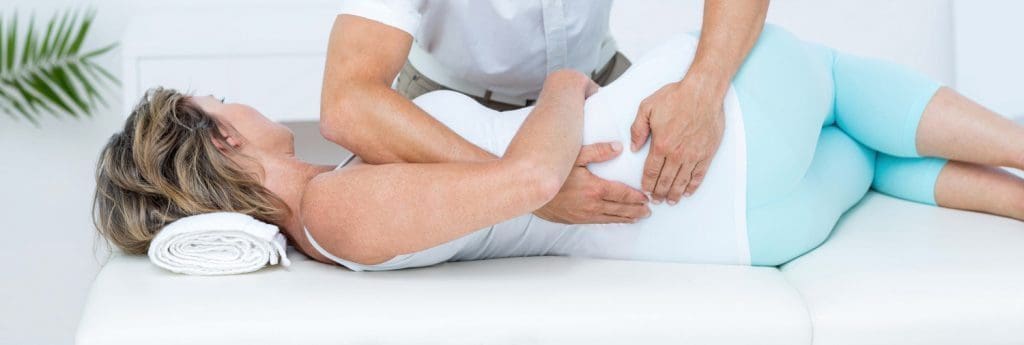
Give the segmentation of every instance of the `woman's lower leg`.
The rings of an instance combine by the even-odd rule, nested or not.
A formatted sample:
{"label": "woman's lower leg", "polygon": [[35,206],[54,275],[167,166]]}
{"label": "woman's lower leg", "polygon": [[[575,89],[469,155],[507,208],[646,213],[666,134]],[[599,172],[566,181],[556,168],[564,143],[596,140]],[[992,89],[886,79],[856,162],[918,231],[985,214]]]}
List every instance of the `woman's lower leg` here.
{"label": "woman's lower leg", "polygon": [[951,89],[943,87],[938,90],[925,109],[918,126],[916,142],[918,153],[923,156],[941,157],[959,161],[995,166],[1002,166],[1024,169],[1024,127],[984,107]]}
{"label": "woman's lower leg", "polygon": [[954,161],[950,160],[943,168],[936,181],[935,190],[935,200],[938,205],[944,207],[983,212],[1024,220],[1024,179],[1010,173],[1003,169],[984,165]]}

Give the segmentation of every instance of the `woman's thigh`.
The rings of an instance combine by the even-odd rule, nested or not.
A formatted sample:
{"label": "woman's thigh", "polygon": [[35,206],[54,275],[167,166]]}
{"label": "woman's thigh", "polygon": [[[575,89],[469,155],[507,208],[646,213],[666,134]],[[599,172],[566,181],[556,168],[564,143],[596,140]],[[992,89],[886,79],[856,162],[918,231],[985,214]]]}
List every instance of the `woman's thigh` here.
{"label": "woman's thigh", "polygon": [[751,253],[751,260],[754,265],[775,266],[789,261],[815,248],[827,239],[841,215],[861,199],[870,187],[874,170],[876,152],[857,142],[835,126],[828,126],[822,129],[809,166],[795,188],[774,196],[771,201],[759,206],[748,207],[748,235]]}

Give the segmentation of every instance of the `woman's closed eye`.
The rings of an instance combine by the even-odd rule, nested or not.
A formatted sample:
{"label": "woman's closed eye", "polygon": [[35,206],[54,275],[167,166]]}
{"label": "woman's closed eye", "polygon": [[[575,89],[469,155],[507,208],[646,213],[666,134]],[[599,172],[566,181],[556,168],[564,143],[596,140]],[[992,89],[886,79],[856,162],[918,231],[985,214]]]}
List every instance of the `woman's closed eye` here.
{"label": "woman's closed eye", "polygon": [[219,97],[219,98],[213,95],[214,94],[209,94],[208,97],[209,97],[216,100],[220,101],[222,104],[226,102],[226,97]]}

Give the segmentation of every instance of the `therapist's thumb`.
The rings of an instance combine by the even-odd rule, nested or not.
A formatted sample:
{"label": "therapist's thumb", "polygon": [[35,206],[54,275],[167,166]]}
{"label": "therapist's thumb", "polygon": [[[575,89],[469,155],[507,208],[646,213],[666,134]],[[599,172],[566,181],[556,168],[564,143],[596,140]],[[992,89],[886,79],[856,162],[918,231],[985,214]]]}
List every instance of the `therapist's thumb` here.
{"label": "therapist's thumb", "polygon": [[631,135],[631,151],[635,152],[639,150],[646,142],[650,133],[650,110],[646,105],[641,104],[636,117],[630,129]]}
{"label": "therapist's thumb", "polygon": [[616,157],[622,152],[622,144],[619,142],[603,142],[582,146],[576,161],[576,165],[580,166],[584,166],[591,163],[607,161]]}

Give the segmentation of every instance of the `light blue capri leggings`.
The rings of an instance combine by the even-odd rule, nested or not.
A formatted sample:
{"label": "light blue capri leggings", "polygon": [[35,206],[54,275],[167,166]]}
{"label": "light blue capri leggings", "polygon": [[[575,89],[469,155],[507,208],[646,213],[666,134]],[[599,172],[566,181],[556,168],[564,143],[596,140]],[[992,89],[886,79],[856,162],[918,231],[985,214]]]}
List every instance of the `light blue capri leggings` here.
{"label": "light blue capri leggings", "polygon": [[768,25],[733,82],[744,114],[748,152],[748,231],[753,265],[781,265],[815,248],[827,239],[840,216],[858,202],[870,187],[889,195],[926,204],[934,204],[935,181],[946,160],[920,157],[916,149],[916,130],[925,107],[940,85],[909,69],[891,63],[844,54],[823,46],[802,41],[783,29]]}

